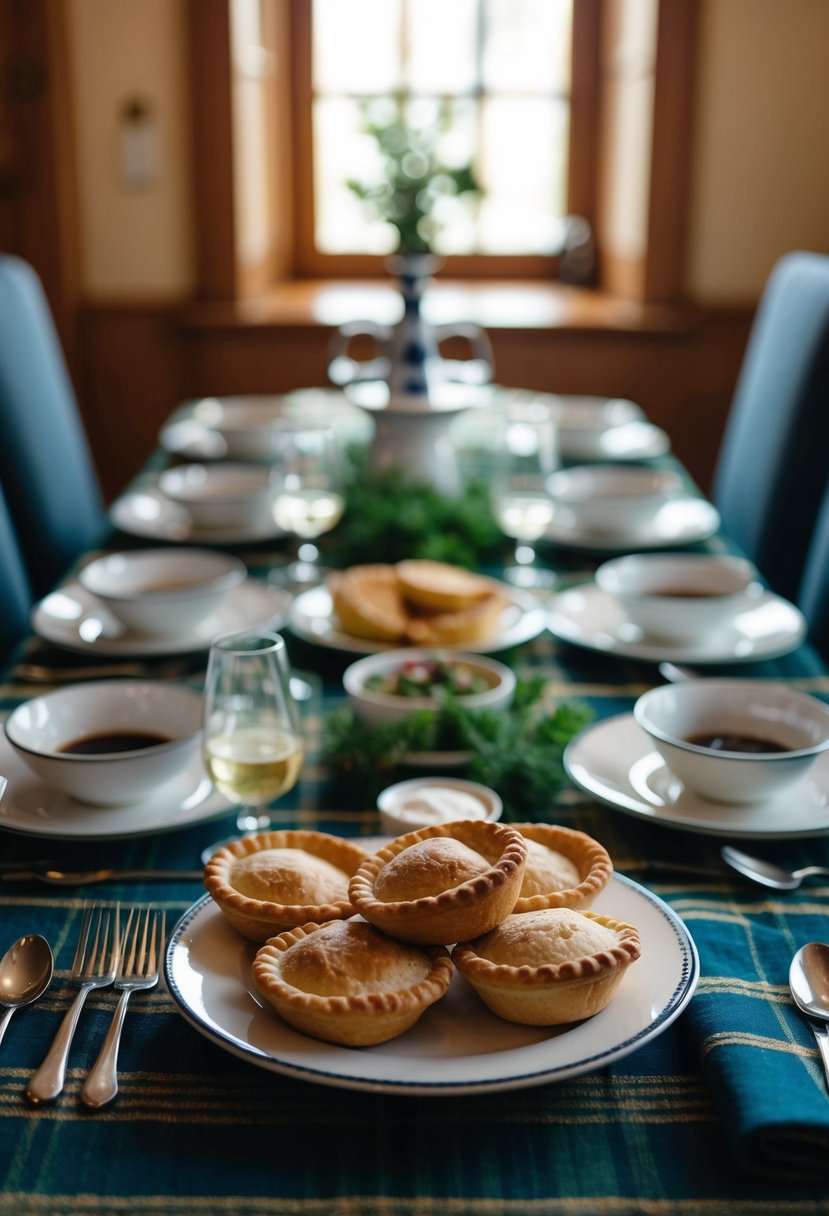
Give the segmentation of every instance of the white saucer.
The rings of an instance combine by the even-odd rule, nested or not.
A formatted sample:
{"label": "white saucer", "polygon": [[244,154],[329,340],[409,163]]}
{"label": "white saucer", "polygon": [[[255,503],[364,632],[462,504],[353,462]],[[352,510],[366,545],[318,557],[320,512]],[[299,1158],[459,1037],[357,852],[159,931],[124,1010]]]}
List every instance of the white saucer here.
{"label": "white saucer", "polygon": [[253,543],[285,536],[284,530],[279,528],[269,513],[265,511],[260,519],[242,527],[222,529],[205,529],[194,526],[186,509],[166,496],[156,484],[128,493],[117,499],[110,508],[110,518],[113,525],[128,534],[150,539],[195,544],[224,544]]}
{"label": "white saucer", "polygon": [[560,449],[562,458],[569,461],[604,461],[621,462],[647,460],[665,456],[670,450],[670,439],[667,433],[653,424],[644,420],[634,420],[610,428],[586,439],[576,435],[568,435],[564,429],[560,433]]}
{"label": "white saucer", "polygon": [[624,714],[602,721],[582,732],[565,748],[564,768],[574,784],[603,803],[633,816],[687,831],[717,836],[787,838],[814,836],[829,833],[829,752],[819,756],[800,783],[767,802],[737,806],[709,801],[686,789],[667,767],[631,714]]}
{"label": "white saucer", "polygon": [[151,834],[179,829],[228,813],[232,806],[214,788],[204,770],[200,756],[196,756],[189,766],[144,802],[112,809],[88,806],[48,786],[34,775],[12,749],[4,734],[0,732],[0,768],[8,783],[0,805],[0,828],[17,833],[61,839],[95,840]]}
{"label": "white saucer", "polygon": [[[310,643],[358,654],[371,654],[400,647],[400,641],[386,643],[376,640],[357,637],[339,631],[330,594],[324,585],[303,592],[295,598],[290,608],[288,624],[297,636]],[[503,588],[512,601],[503,612],[500,630],[485,642],[475,642],[473,648],[476,654],[492,653],[529,641],[542,633],[547,626],[545,609],[534,596],[504,584]],[[470,643],[453,645],[441,642],[441,649],[470,649]]]}
{"label": "white saucer", "polygon": [[601,532],[586,528],[577,522],[570,511],[564,508],[557,510],[545,534],[546,540],[559,546],[600,553],[621,553],[693,543],[707,539],[716,532],[720,524],[720,517],[715,507],[702,497],[688,496],[671,500],[658,509],[651,520],[634,532]]}
{"label": "white saucer", "polygon": [[789,602],[769,592],[763,592],[747,611],[739,613],[727,627],[688,642],[648,638],[641,629],[627,621],[618,603],[592,582],[560,592],[549,600],[548,628],[556,637],[582,647],[627,658],[653,662],[667,661],[698,664],[739,663],[775,658],[795,650],[805,637],[806,626],[802,614]]}
{"label": "white saucer", "polygon": [[273,628],[280,628],[286,619],[291,595],[258,580],[249,578],[229,593],[217,611],[183,636],[159,637],[130,631],[112,616],[97,599],[74,580],[48,595],[33,607],[30,621],[33,631],[45,640],[68,649],[101,656],[146,657],[197,652],[208,649],[213,638],[224,632],[267,624]]}

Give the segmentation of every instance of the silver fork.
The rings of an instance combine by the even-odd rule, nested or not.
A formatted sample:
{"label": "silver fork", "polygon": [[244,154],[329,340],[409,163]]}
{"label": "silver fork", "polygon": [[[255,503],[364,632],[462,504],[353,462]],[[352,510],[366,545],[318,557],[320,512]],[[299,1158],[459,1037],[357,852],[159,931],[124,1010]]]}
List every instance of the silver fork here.
{"label": "silver fork", "polygon": [[115,980],[115,988],[122,991],[105,1040],[98,1057],[87,1077],[81,1093],[81,1100],[89,1107],[100,1108],[114,1099],[118,1092],[117,1064],[120,1039],[129,999],[134,990],[154,988],[158,981],[158,966],[166,929],[166,913],[159,916],[148,906],[143,917],[139,909],[133,926],[134,907],[130,911],[122,937],[121,962]]}
{"label": "silver fork", "polygon": [[35,1105],[54,1100],[64,1088],[66,1064],[74,1033],[86,998],[91,990],[108,986],[113,983],[118,966],[119,948],[119,907],[116,903],[114,909],[99,905],[87,905],[84,912],[69,982],[78,988],[77,995],[67,1012],[45,1059],[28,1084],[26,1094]]}

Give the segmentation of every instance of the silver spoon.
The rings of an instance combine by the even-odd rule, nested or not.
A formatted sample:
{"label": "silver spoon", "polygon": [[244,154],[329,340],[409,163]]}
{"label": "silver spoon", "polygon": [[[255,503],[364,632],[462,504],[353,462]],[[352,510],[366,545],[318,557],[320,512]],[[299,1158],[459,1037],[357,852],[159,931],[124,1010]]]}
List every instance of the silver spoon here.
{"label": "silver spoon", "polygon": [[823,1063],[828,1088],[829,1086],[829,1008],[829,945],[813,942],[805,945],[796,952],[790,966],[789,987],[796,1005],[806,1017],[815,1037]]}
{"label": "silver spoon", "polygon": [[10,947],[0,962],[0,1006],[5,1006],[5,1012],[0,1022],[0,1043],[15,1010],[36,1001],[48,987],[53,975],[53,956],[48,942],[41,935],[28,935],[21,938]]}
{"label": "silver spoon", "polygon": [[746,877],[759,884],[777,890],[793,890],[799,887],[805,878],[815,876],[829,876],[829,868],[821,866],[809,866],[794,870],[787,870],[776,864],[747,854],[730,846],[724,846],[721,851],[722,858],[731,867]]}

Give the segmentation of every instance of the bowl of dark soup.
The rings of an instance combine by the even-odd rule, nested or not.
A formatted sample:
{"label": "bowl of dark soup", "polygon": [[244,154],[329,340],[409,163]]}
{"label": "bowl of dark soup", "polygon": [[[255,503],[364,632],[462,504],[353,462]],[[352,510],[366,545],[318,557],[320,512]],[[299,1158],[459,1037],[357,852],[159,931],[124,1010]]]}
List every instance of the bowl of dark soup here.
{"label": "bowl of dark soup", "polygon": [[754,803],[769,800],[804,777],[817,756],[829,747],[829,706],[819,699],[778,684],[751,680],[706,678],[652,689],[639,698],[634,707],[634,716],[670,769],[690,791],[719,803]]}
{"label": "bowl of dark soup", "polygon": [[108,808],[139,803],[176,776],[198,756],[200,742],[201,694],[184,687],[164,683],[110,679],[66,686],[31,699],[14,708],[3,726],[10,746],[40,780],[84,803]]}

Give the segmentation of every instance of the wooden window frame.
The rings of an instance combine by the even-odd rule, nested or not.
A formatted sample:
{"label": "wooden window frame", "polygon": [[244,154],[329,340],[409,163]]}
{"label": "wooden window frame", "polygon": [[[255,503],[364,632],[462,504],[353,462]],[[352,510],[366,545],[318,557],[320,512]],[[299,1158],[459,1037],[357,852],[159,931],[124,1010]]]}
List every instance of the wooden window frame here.
{"label": "wooden window frame", "polygon": [[[292,104],[295,113],[277,153],[281,219],[278,253],[264,269],[245,267],[237,254],[233,191],[232,80],[228,0],[189,0],[198,298],[231,301],[259,294],[282,281],[378,278],[384,273],[382,256],[313,255],[312,167],[297,149],[310,146],[310,0],[261,0],[270,13],[266,26],[282,41],[280,62],[283,75],[274,93],[282,108]],[[606,13],[618,9],[619,0],[575,0],[573,36],[573,82],[569,171],[568,213],[584,216],[592,225],[599,254],[598,290],[646,304],[681,302],[686,238],[695,42],[699,0],[658,0],[658,30],[646,248],[630,262],[603,248],[602,219],[598,203],[600,181],[609,153],[602,127],[602,34]],[[446,258],[442,278],[551,282],[556,278],[557,258],[479,256]]]}

